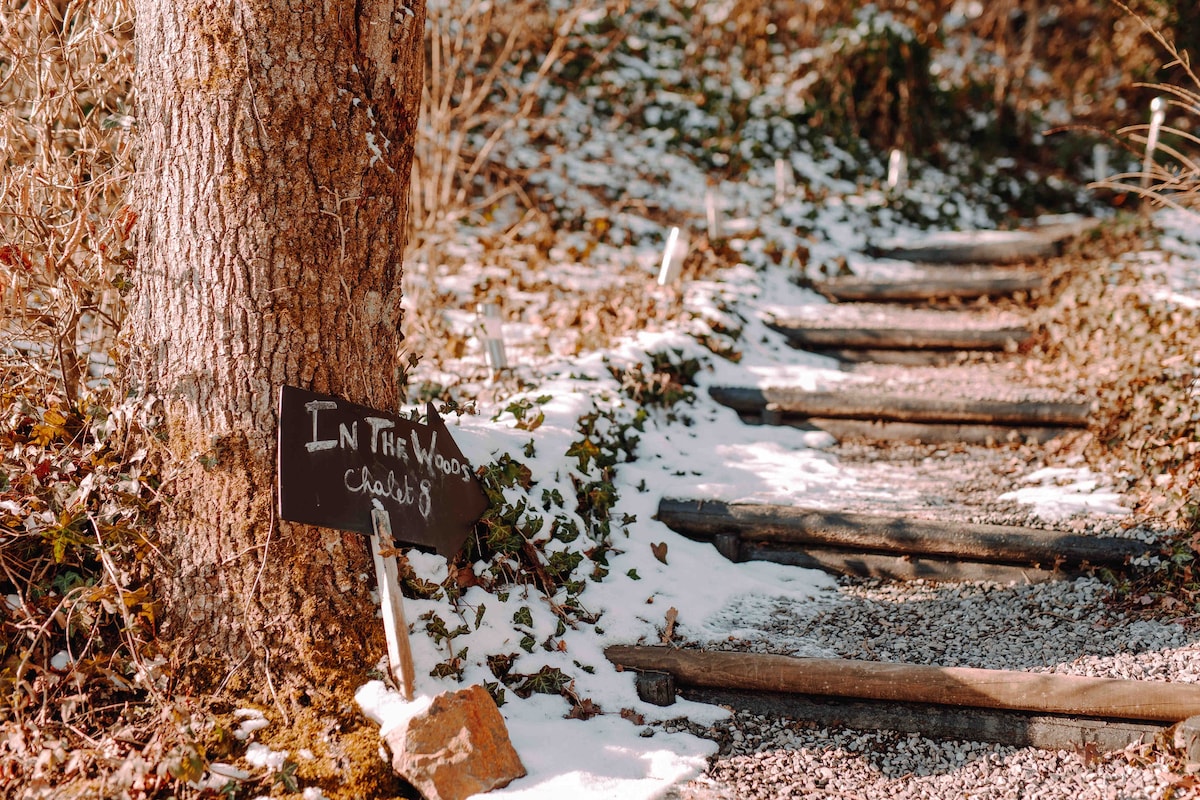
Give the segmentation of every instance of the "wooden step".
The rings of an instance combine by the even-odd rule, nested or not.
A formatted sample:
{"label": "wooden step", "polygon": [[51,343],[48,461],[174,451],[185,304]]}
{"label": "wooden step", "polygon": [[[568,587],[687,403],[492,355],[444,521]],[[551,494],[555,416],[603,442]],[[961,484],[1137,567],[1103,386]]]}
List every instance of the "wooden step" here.
{"label": "wooden step", "polygon": [[761,415],[744,414],[743,419],[748,423],[783,425],[827,432],[838,441],[861,440],[896,442],[919,442],[929,444],[970,444],[988,446],[1007,443],[1028,444],[1043,444],[1080,430],[1072,427],[1039,425],[958,424],[827,418],[821,417],[789,418],[777,412],[768,411]]}
{"label": "wooden step", "polygon": [[1089,573],[1084,570],[1063,568],[1057,569],[902,555],[891,555],[806,546],[765,544],[741,541],[736,562],[761,561],[822,571],[832,575],[910,582],[918,580],[941,583],[986,581],[1003,585],[1044,583],[1075,578]]}
{"label": "wooden step", "polygon": [[914,350],[894,349],[810,347],[805,349],[809,352],[835,359],[843,363],[844,369],[853,370],[853,365],[864,364],[884,364],[911,367],[941,367],[958,363],[963,357],[979,351],[944,350]]}
{"label": "wooden step", "polygon": [[1001,296],[1044,289],[1048,284],[1048,277],[1045,273],[1001,268],[977,268],[959,271],[936,267],[917,271],[910,270],[901,278],[850,276],[832,278],[818,282],[814,288],[829,299],[839,302],[873,302],[919,303],[937,299],[971,300],[987,296]]}
{"label": "wooden step", "polygon": [[873,254],[882,257],[929,263],[974,264],[1013,264],[1051,257],[1061,253],[1064,242],[1096,226],[1099,222],[1090,218],[1054,224],[1025,230],[944,232],[884,241],[871,248]]}
{"label": "wooden step", "polygon": [[828,348],[900,350],[927,350],[1000,351],[1014,349],[1031,338],[1031,333],[1025,328],[1005,328],[969,330],[938,328],[860,328],[810,327],[797,320],[781,319],[768,323],[769,327],[787,336],[792,345],[803,349]]}
{"label": "wooden step", "polygon": [[754,413],[774,412],[781,417],[822,418],[940,424],[982,424],[1006,426],[1087,427],[1093,405],[1084,402],[1043,400],[993,400],[940,396],[936,394],[917,395],[885,390],[873,391],[869,388],[823,391],[812,391],[791,387],[731,387],[713,386],[708,391],[715,401],[741,412]]}
{"label": "wooden step", "polygon": [[812,305],[777,311],[764,321],[769,327],[785,335],[793,346],[808,349],[935,351],[996,351],[1013,350],[1031,338],[1031,333],[1017,316],[1010,314],[981,314],[973,312],[907,308],[865,303],[850,305]]}
{"label": "wooden step", "polygon": [[[788,506],[671,499],[662,499],[655,517],[673,530],[694,540],[713,542],[730,560],[770,560],[807,566],[788,553],[811,559],[812,566],[848,574],[906,579],[932,576],[939,568],[932,560],[923,574],[920,564],[903,566],[876,559],[880,567],[908,573],[887,575],[866,568],[870,555],[945,561],[941,574],[952,573],[956,562],[998,565],[1054,571],[1100,567],[1122,570],[1132,559],[1156,552],[1153,546],[1137,540],[1095,536],[1035,528],[844,512]],[[984,579],[962,573],[946,579]],[[854,559],[861,559],[864,569],[859,571]]]}
{"label": "wooden step", "polygon": [[606,659],[626,669],[670,673],[681,686],[802,694],[817,697],[836,697],[889,702],[913,702],[960,708],[978,708],[1118,720],[1174,723],[1200,714],[1200,685],[1165,681],[1104,678],[1059,674],[829,658],[808,658],[773,654],[689,649],[666,646],[613,645],[605,649]]}

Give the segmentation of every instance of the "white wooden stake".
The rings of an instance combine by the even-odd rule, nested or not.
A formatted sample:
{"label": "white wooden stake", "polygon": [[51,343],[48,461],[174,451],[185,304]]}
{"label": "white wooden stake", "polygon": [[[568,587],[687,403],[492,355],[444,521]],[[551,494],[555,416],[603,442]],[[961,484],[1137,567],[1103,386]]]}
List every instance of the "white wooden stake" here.
{"label": "white wooden stake", "polygon": [[792,185],[790,165],[782,158],[775,159],[775,204],[781,207],[786,200],[792,189]]}
{"label": "white wooden stake", "polygon": [[1161,97],[1156,97],[1150,103],[1151,117],[1147,139],[1146,150],[1143,163],[1141,185],[1144,190],[1150,184],[1154,153],[1157,147],[1161,127],[1165,120],[1166,108],[1166,101]]}
{"label": "white wooden stake", "polygon": [[719,239],[721,235],[718,204],[718,199],[714,190],[710,189],[706,191],[706,217],[709,242]]}
{"label": "white wooden stake", "polygon": [[688,251],[688,244],[686,236],[682,235],[679,227],[672,227],[668,236],[657,282],[660,286],[665,286],[675,281],[678,277],[682,264],[686,258]]}
{"label": "white wooden stake", "polygon": [[901,191],[905,188],[907,181],[907,159],[905,153],[898,149],[891,149],[889,156],[887,182],[888,190],[894,193]]}
{"label": "white wooden stake", "polygon": [[1110,176],[1109,159],[1109,149],[1107,145],[1103,143],[1096,143],[1093,148],[1093,181],[1104,181]]}
{"label": "white wooden stake", "polygon": [[502,318],[499,303],[479,303],[478,308],[482,338],[486,349],[487,358],[492,370],[493,376],[497,375],[501,370],[507,369],[508,365],[503,335]]}
{"label": "white wooden stake", "polygon": [[396,563],[392,555],[382,555],[394,548],[389,515],[385,510],[378,508],[372,510],[373,531],[371,541],[391,672],[398,685],[402,687],[402,695],[407,702],[414,698],[415,672],[403,606],[403,599],[398,579]]}

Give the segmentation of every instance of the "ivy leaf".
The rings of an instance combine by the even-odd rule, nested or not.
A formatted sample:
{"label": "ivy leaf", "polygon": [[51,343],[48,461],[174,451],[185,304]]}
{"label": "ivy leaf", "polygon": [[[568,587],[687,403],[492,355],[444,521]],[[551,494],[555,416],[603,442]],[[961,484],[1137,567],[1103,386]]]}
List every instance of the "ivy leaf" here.
{"label": "ivy leaf", "polygon": [[572,444],[566,453],[567,456],[578,458],[581,472],[586,473],[590,472],[590,464],[593,459],[597,459],[600,455],[600,448],[589,438],[585,438]]}

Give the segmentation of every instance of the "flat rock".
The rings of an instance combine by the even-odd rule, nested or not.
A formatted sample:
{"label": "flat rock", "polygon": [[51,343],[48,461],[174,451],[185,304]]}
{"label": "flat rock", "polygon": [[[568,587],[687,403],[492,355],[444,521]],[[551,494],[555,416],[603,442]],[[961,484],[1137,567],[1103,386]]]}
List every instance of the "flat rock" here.
{"label": "flat rock", "polygon": [[484,687],[476,685],[460,691],[444,693],[434,698],[428,708],[382,736],[393,754],[392,765],[395,772],[414,786],[426,800],[458,800],[500,788],[527,774],[510,740],[502,717],[493,699]]}

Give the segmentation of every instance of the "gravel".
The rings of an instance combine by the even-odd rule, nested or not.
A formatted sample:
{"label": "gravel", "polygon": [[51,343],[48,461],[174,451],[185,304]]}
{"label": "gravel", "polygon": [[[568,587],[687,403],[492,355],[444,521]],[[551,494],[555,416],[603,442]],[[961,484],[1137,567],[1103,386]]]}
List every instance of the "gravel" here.
{"label": "gravel", "polygon": [[[836,595],[801,604],[760,598],[744,598],[724,609],[714,623],[727,625],[738,633],[708,647],[801,656],[841,657],[865,660],[1112,677],[1200,682],[1200,632],[1181,623],[1140,619],[1108,602],[1110,588],[1095,577],[1041,584],[1007,585],[986,583],[936,584],[919,581],[904,583],[844,580]],[[746,619],[760,620],[767,624],[747,627]]]}
{"label": "gravel", "polygon": [[[1143,619],[1109,602],[1109,588],[1097,578],[1085,578],[1039,585],[896,583],[843,579],[836,594],[809,604],[778,599],[744,598],[721,614],[735,634],[706,647],[730,650],[1154,680],[1200,683],[1200,629],[1178,622]],[[718,741],[720,749],[705,777],[671,790],[670,800],[724,800],[728,798],[1061,798],[1084,799],[1191,797],[1185,768],[1168,749],[1143,744],[1112,753],[1042,750],[968,741],[936,741],[917,734],[821,727],[814,723],[736,711],[731,719],[705,730],[679,719],[664,726],[668,730],[685,728]]]}
{"label": "gravel", "polygon": [[[837,592],[811,603],[749,596],[728,607],[712,623],[733,633],[705,646],[713,649],[1139,679],[1200,683],[1200,630],[1190,621],[1146,620],[1110,602],[1110,588],[1097,578],[1084,578],[1038,585],[898,583],[843,578]],[[915,734],[822,727],[810,722],[737,712],[729,720],[706,730],[682,720],[666,724],[667,730],[685,728],[718,741],[720,749],[705,777],[671,790],[670,800],[721,800],[736,798],[1060,798],[1085,799],[1189,797],[1191,777],[1170,751],[1144,744],[1112,753],[1040,750],[969,741],[937,741]]]}
{"label": "gravel", "polygon": [[[1163,797],[1181,780],[1163,763],[1149,759],[1138,749],[1108,755],[1065,751],[1045,751],[975,742],[939,742],[914,734],[814,727],[791,721],[741,714],[713,733],[726,742],[706,777],[677,788],[667,795],[668,800],[748,800],[755,798],[850,798],[900,800],[907,798],[996,798],[1098,800]],[[1183,787],[1175,797],[1191,797]]]}

